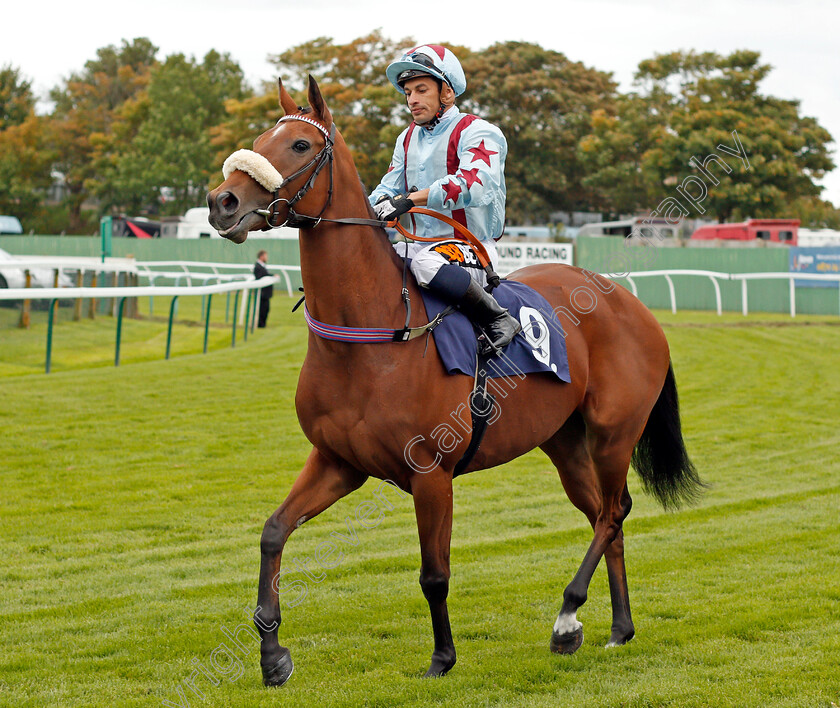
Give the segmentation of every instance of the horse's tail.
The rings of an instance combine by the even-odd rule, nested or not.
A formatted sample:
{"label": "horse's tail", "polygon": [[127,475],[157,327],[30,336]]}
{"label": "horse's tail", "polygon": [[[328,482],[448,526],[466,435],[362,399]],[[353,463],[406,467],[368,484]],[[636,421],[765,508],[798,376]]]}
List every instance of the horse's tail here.
{"label": "horse's tail", "polygon": [[658,500],[666,510],[679,508],[683,503],[695,503],[705,487],[688,455],[682,435],[677,390],[673,369],[670,363],[664,384],[632,456],[632,464],[639,475],[644,489]]}

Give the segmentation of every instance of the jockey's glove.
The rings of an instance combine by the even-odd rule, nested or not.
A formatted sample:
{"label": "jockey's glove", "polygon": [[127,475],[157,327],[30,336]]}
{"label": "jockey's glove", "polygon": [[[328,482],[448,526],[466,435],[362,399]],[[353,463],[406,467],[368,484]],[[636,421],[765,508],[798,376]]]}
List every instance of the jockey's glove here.
{"label": "jockey's glove", "polygon": [[374,204],[373,208],[378,218],[383,221],[394,221],[407,212],[415,206],[413,202],[407,194],[399,194],[392,197],[384,195]]}

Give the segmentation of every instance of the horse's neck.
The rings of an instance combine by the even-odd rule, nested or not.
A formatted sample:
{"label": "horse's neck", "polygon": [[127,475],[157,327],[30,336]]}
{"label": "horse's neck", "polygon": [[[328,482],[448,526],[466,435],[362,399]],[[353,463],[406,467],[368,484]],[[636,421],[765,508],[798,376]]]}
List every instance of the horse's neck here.
{"label": "horse's neck", "polygon": [[[301,272],[308,310],[314,318],[329,324],[360,327],[399,327],[393,316],[395,308],[402,307],[400,263],[384,233],[376,227],[338,224],[322,221],[315,229],[300,229]],[[366,199],[355,169],[349,170],[337,164],[333,202],[322,215],[329,219],[353,218],[370,218]]]}

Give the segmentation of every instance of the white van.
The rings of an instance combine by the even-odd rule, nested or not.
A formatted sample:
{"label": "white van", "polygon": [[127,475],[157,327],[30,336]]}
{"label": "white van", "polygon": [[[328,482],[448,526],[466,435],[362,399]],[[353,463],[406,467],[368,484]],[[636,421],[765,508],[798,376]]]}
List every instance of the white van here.
{"label": "white van", "polygon": [[655,236],[659,238],[675,238],[679,236],[681,222],[675,225],[663,218],[645,217],[634,217],[617,221],[586,224],[579,229],[578,236],[620,236],[626,238],[637,237],[650,238]]}
{"label": "white van", "polygon": [[[0,249],[0,289],[11,288],[26,288],[25,269],[30,271],[30,287],[51,288],[55,283],[55,271],[51,268],[36,268],[28,267],[24,269],[14,267],[15,261],[22,259],[27,260],[33,260],[27,256],[18,256],[10,254],[4,250]],[[73,287],[74,283],[71,278],[64,273],[60,271],[58,285],[60,287]]]}
{"label": "white van", "polygon": [[[166,218],[162,221],[161,238],[189,239],[204,238],[222,238],[218,232],[209,224],[209,207],[196,207],[188,210],[185,215],[180,217]],[[263,232],[252,232],[248,238],[275,238],[298,239],[298,230],[287,227],[281,227]]]}
{"label": "white van", "polygon": [[0,215],[0,234],[19,235],[23,234],[23,231],[21,223],[17,217],[13,216]]}
{"label": "white van", "polygon": [[174,217],[166,217],[162,220],[161,233],[161,238],[193,239],[198,238],[222,238],[216,230],[211,227],[208,220],[209,214],[209,207],[197,207],[188,210],[184,216]]}

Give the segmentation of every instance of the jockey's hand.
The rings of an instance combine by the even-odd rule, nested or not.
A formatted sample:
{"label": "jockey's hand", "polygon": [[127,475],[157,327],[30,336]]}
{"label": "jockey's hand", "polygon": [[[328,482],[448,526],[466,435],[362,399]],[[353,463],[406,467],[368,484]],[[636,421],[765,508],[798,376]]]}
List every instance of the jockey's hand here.
{"label": "jockey's hand", "polygon": [[393,221],[409,211],[414,205],[413,201],[409,198],[408,194],[399,194],[392,197],[384,195],[374,204],[373,208],[378,218],[383,221]]}

